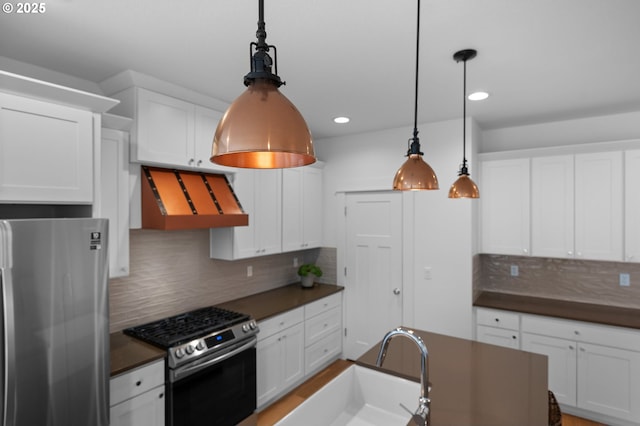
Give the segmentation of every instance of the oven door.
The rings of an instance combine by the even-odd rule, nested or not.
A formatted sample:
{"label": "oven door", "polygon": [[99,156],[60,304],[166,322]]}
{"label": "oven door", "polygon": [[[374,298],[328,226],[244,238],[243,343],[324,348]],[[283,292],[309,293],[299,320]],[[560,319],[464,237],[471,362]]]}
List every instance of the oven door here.
{"label": "oven door", "polygon": [[233,426],[252,414],[256,408],[256,337],[228,348],[222,354],[218,353],[198,360],[174,370],[169,370],[169,382],[167,388],[167,417],[169,426]]}

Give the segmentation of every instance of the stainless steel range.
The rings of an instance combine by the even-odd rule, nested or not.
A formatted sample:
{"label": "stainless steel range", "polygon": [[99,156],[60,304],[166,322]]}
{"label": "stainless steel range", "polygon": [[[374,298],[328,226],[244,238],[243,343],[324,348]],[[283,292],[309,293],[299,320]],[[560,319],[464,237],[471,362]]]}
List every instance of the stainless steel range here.
{"label": "stainless steel range", "polygon": [[167,350],[167,425],[175,426],[194,425],[235,425],[252,414],[256,408],[256,335],[259,331],[257,323],[248,315],[215,307],[206,307],[150,323],[125,329],[124,333]]}

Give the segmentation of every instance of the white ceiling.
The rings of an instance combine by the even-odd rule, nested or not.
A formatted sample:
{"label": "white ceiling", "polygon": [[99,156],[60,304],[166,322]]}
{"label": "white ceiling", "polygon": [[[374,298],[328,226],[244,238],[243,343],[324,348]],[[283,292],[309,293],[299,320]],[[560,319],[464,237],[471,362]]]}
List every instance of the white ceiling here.
{"label": "white ceiling", "polygon": [[[419,123],[458,118],[462,115],[462,64],[451,59],[454,52],[467,48],[478,49],[478,57],[467,64],[469,92],[482,89],[492,94],[488,101],[469,103],[467,111],[486,129],[539,122],[640,110],[640,0],[422,0],[421,15]],[[47,0],[45,14],[0,14],[0,55],[98,83],[124,70],[133,69],[231,103],[244,89],[242,78],[249,70],[249,42],[254,41],[258,11],[256,0]],[[416,11],[416,0],[265,0],[266,41],[278,47],[278,74],[288,83],[280,90],[295,103],[305,117],[316,139],[391,127],[406,126],[408,138],[413,124]],[[353,120],[347,125],[335,125],[331,118],[345,114]]]}

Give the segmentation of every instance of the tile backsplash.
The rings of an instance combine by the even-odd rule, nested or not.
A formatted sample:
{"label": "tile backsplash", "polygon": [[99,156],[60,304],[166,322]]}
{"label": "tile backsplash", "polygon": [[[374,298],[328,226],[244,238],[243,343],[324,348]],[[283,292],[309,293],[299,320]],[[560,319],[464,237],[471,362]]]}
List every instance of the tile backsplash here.
{"label": "tile backsplash", "polygon": [[[590,303],[595,303],[625,307],[640,308],[640,263],[581,260],[481,254],[474,260],[474,293],[483,290],[527,295]],[[629,274],[630,286],[620,286],[620,274]],[[517,267],[517,276],[512,276],[512,266]]]}
{"label": "tile backsplash", "polygon": [[[316,263],[323,269],[323,276],[317,281],[332,284],[336,283],[336,248],[320,248],[234,261],[215,260],[209,258],[209,230],[169,231],[143,230],[130,230],[130,276],[110,280],[110,331],[114,332],[133,325],[137,325],[201,307],[215,304],[265,291],[299,281],[293,262],[295,256],[300,263]],[[247,277],[247,269],[251,265],[253,276]]]}

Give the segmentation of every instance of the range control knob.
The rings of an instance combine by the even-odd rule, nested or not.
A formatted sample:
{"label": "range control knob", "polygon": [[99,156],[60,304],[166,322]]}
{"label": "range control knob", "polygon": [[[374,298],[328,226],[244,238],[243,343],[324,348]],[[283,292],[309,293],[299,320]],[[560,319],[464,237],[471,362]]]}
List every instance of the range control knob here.
{"label": "range control knob", "polygon": [[255,330],[257,327],[256,321],[252,320],[249,325],[250,325],[251,330]]}
{"label": "range control knob", "polygon": [[181,358],[185,355],[184,350],[182,348],[178,348],[177,350],[176,348],[175,354],[176,358],[180,359]]}
{"label": "range control knob", "polygon": [[249,324],[246,323],[242,325],[242,328],[243,332],[247,333],[250,329]]}
{"label": "range control knob", "polygon": [[193,345],[190,344],[186,346],[185,350],[187,355],[191,355],[194,351],[195,349]]}
{"label": "range control knob", "polygon": [[197,345],[196,348],[197,350],[201,350],[205,349],[204,341],[200,340]]}

